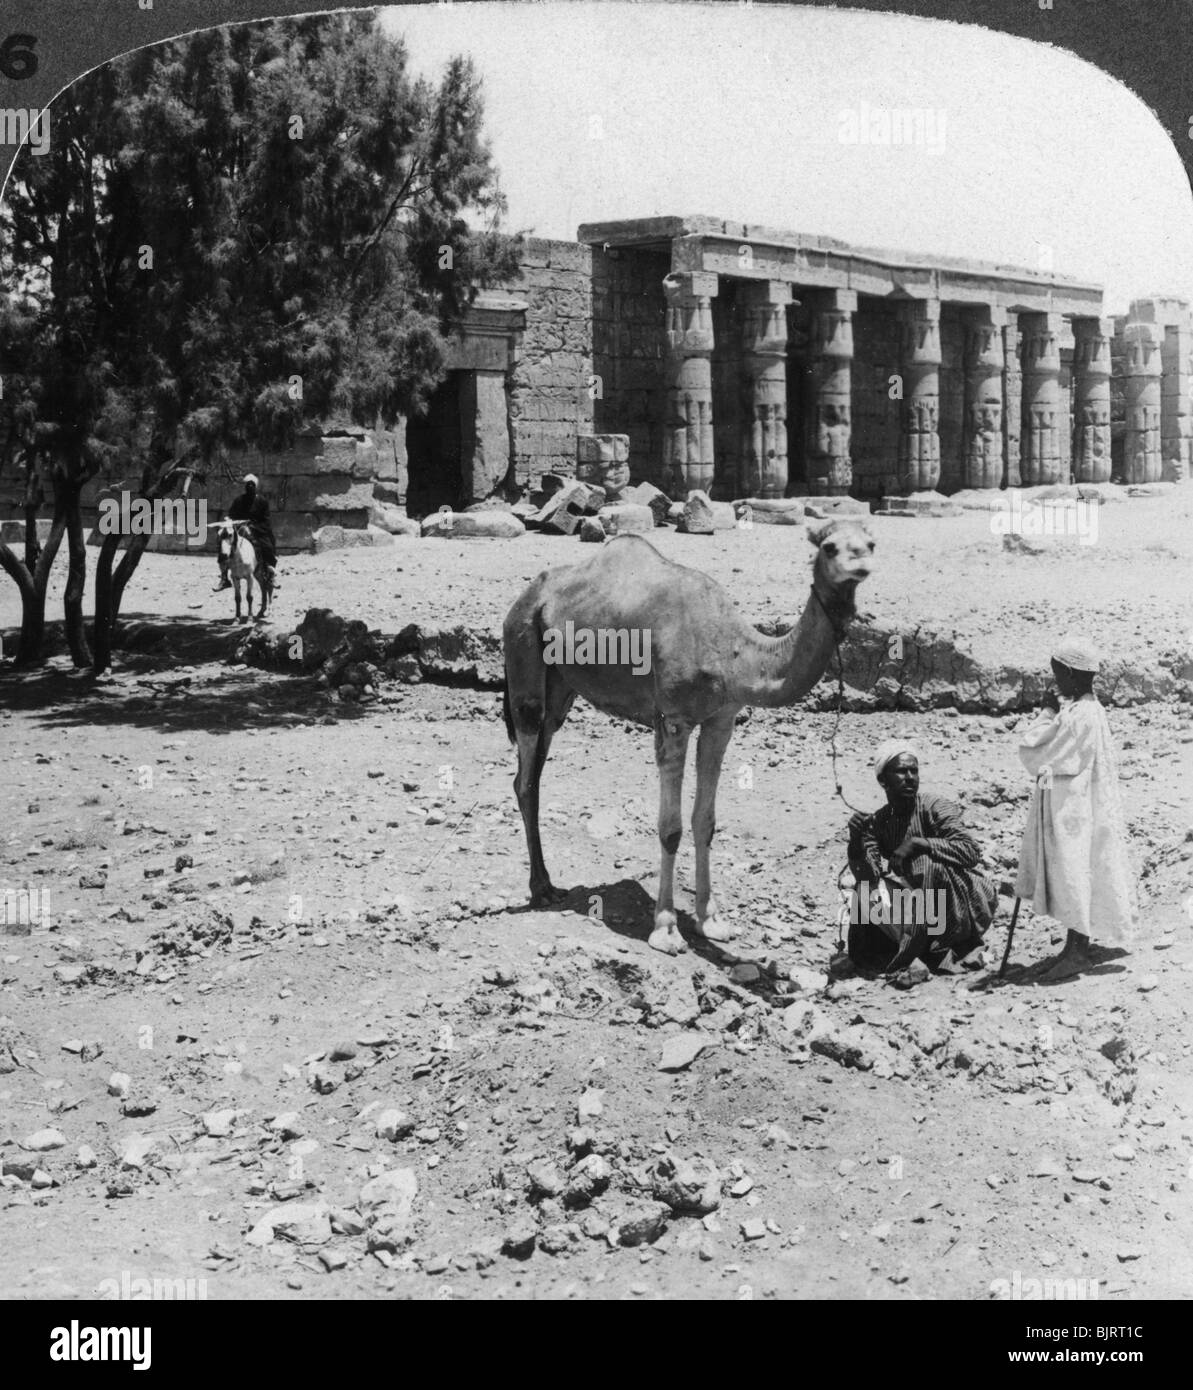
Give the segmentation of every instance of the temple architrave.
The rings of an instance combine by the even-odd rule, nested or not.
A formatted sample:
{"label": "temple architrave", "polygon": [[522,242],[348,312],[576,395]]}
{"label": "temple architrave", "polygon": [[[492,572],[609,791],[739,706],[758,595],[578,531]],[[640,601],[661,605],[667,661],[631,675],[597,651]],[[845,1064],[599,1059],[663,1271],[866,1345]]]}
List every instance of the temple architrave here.
{"label": "temple architrave", "polygon": [[[1057,483],[1179,481],[1189,474],[1191,321],[1188,303],[1175,299],[1136,300],[1126,319],[1107,319],[1100,286],[1024,269],[851,246],[834,240],[706,217],[668,217],[581,225],[578,239],[593,251],[594,370],[605,388],[595,407],[596,429],[629,433],[631,470],[680,497],[698,487],[724,498],[828,494],[866,498],[928,490],[992,489]],[[626,298],[639,300],[624,324]]]}

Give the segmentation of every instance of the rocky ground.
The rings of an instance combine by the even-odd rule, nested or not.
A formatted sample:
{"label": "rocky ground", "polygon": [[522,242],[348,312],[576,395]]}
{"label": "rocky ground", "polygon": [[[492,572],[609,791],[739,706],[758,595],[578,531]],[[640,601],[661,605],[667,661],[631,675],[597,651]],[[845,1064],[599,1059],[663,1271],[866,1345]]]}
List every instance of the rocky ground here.
{"label": "rocky ground", "polygon": [[[555,881],[573,888],[557,912],[526,911],[524,847],[498,693],[428,683],[382,686],[371,704],[339,702],[315,682],[155,649],[137,652],[107,681],[69,674],[57,658],[43,677],[0,676],[5,752],[0,887],[50,891],[50,916],[0,940],[1,1294],[87,1297],[139,1278],[189,1280],[208,1297],[993,1297],[1003,1279],[1098,1280],[1100,1299],[1187,1295],[1193,1287],[1193,1062],[1187,991],[1193,964],[1193,744],[1188,704],[1171,697],[1111,711],[1143,907],[1139,941],[1082,979],[1048,987],[1032,968],[1059,944],[1053,925],[1022,911],[1008,979],[989,969],[898,990],[879,980],[831,980],[847,808],[834,793],[830,749],[835,740],[845,798],[868,809],[878,804],[867,758],[880,738],[911,731],[923,750],[924,787],[958,798],[1004,885],[1011,875],[1027,803],[1010,714],[754,712],[730,746],[719,804],[714,870],[739,941],[666,959],[645,947],[655,875],[655,783],[648,736],[579,708],[558,740],[544,779],[543,837]],[[1041,653],[1054,630],[1080,624],[1111,650],[1142,652],[1187,628],[1190,500],[1182,496],[1105,507],[1100,543],[1012,561],[981,519],[875,521],[880,563],[862,605],[894,623],[952,622],[977,651]],[[577,542],[529,536],[514,542],[399,541],[393,549],[286,559],[279,627],[319,603],[388,631],[447,615],[489,626],[539,565],[584,554]],[[802,536],[662,536],[661,545],[715,573],[756,616],[790,614],[808,582]],[[205,597],[211,563],[149,555],[127,603],[147,615],[210,616],[231,605]],[[1011,900],[1006,897],[987,946],[992,966],[1002,954]],[[684,838],[680,906],[690,908],[691,840]]]}

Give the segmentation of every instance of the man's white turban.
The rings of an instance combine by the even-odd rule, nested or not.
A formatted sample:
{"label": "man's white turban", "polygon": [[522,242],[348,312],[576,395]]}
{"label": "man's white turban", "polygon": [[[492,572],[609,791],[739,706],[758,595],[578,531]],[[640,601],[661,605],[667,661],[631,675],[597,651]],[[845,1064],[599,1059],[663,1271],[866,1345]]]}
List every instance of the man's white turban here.
{"label": "man's white turban", "polygon": [[883,742],[876,751],[874,767],[876,778],[881,779],[883,772],[890,763],[901,754],[909,754],[919,760],[918,749],[909,741],[905,739],[895,738]]}
{"label": "man's white turban", "polygon": [[1087,639],[1077,636],[1068,636],[1052,651],[1052,659],[1075,671],[1091,673],[1097,673],[1100,668],[1100,656],[1095,646]]}

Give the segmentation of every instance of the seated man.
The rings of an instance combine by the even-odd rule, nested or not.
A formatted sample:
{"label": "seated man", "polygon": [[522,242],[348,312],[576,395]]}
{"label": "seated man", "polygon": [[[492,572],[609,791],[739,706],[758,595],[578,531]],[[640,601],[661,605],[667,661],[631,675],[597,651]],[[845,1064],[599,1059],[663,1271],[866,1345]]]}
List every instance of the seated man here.
{"label": "seated man", "polygon": [[849,956],[860,968],[896,972],[919,958],[934,970],[955,971],[960,960],[979,947],[997,905],[997,887],[978,871],[982,850],[962,825],[960,807],[944,798],[920,794],[918,759],[915,749],[904,740],[890,740],[879,747],[874,769],[889,803],[871,816],[858,811],[849,821],[849,865],[857,883],[848,942]]}
{"label": "seated man", "polygon": [[[249,521],[251,528],[251,538],[271,589],[274,583],[276,567],[276,542],[271,524],[268,503],[258,492],[258,478],[250,473],[243,478],[244,490],[230,505],[225,514],[228,519]],[[232,587],[227,570],[227,559],[221,554],[218,558],[221,580],[213,592]]]}

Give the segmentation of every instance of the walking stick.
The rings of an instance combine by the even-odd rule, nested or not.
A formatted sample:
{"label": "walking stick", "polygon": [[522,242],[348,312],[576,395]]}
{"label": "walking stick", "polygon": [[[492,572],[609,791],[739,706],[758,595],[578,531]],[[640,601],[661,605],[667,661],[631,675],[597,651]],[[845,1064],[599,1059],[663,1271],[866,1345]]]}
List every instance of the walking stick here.
{"label": "walking stick", "polygon": [[1008,932],[1008,939],[998,974],[998,978],[1003,978],[1012,947],[1014,932],[1021,902],[1020,898],[1016,896]]}

